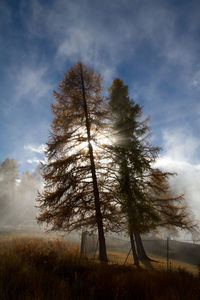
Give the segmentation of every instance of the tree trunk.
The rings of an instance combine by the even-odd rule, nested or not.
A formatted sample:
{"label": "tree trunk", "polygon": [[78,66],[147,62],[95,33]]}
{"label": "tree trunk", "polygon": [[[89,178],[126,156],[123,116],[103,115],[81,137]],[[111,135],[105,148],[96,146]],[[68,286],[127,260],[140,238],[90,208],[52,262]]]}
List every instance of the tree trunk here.
{"label": "tree trunk", "polygon": [[130,232],[130,238],[132,253],[134,262],[134,266],[135,264],[138,268],[139,265],[139,262],[138,257],[136,251],[135,245],[134,236],[132,232]]}
{"label": "tree trunk", "polygon": [[151,260],[147,255],[145,250],[143,244],[141,237],[139,233],[135,232],[134,234],[136,243],[137,251],[139,260],[144,261],[151,261]]}
{"label": "tree trunk", "polygon": [[93,148],[91,143],[90,124],[88,115],[87,100],[86,102],[85,89],[83,76],[82,65],[80,62],[80,69],[82,86],[83,104],[85,115],[85,123],[87,131],[87,137],[89,153],[90,161],[90,167],[92,175],[93,188],[94,194],[95,209],[96,217],[96,221],[98,230],[99,246],[99,259],[102,261],[106,262],[109,260],[107,259],[106,246],[104,233],[103,224],[103,219],[100,207],[100,202],[98,186],[96,174],[95,162],[94,161]]}

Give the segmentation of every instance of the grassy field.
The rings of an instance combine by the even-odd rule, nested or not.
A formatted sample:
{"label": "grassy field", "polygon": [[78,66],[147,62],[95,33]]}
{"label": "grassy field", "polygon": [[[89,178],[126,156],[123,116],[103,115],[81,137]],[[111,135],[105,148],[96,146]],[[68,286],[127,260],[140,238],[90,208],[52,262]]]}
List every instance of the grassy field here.
{"label": "grassy field", "polygon": [[[199,270],[198,266],[181,261],[170,259],[169,262],[169,270],[172,271],[178,271],[176,270],[182,269],[196,276],[198,276],[199,272]],[[119,251],[108,251],[108,255],[110,262],[124,265],[125,260],[126,260],[126,266],[127,265],[132,265],[133,263],[133,259],[131,253],[129,256],[127,260],[126,259],[127,258],[127,254],[118,252]],[[152,262],[147,266],[141,263],[140,264],[142,268],[152,267],[153,269],[158,270],[167,270],[167,265],[166,258],[155,256],[150,254],[150,258],[156,262]]]}
{"label": "grassy field", "polygon": [[167,272],[163,270],[148,270],[144,268],[137,269],[130,265],[124,266],[118,263],[124,261],[124,255],[111,252],[109,256],[111,263],[107,264],[100,264],[99,262],[85,258],[80,258],[79,250],[77,246],[66,242],[64,239],[44,238],[42,236],[18,235],[1,235],[0,244],[0,300],[18,300],[69,299],[148,299],[200,299],[200,277],[188,273],[182,269],[175,270],[171,272]]}

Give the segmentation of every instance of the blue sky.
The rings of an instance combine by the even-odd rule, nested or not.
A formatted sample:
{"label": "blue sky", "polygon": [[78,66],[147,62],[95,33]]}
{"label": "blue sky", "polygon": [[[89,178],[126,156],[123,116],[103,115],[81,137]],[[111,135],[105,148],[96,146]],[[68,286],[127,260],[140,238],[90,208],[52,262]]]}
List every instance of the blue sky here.
{"label": "blue sky", "polygon": [[14,158],[19,162],[21,171],[27,170],[33,170],[42,156],[43,149],[48,137],[51,120],[50,104],[53,100],[52,92],[61,80],[66,69],[78,61],[82,61],[101,73],[104,79],[105,87],[110,86],[112,81],[115,77],[120,77],[129,87],[130,96],[143,106],[144,116],[151,114],[152,140],[153,144],[163,147],[157,165],[170,170],[178,171],[179,175],[177,181],[180,187],[187,193],[191,195],[191,188],[187,190],[188,186],[193,186],[194,195],[190,201],[198,206],[200,217],[200,206],[198,198],[200,191],[198,187],[200,175],[200,142],[199,138],[200,124],[200,2],[193,0],[188,1],[135,0],[113,0],[107,1],[85,0],[57,0],[53,1],[37,0],[1,0],[0,9],[0,99],[1,103],[0,116],[0,162],[8,156]]}

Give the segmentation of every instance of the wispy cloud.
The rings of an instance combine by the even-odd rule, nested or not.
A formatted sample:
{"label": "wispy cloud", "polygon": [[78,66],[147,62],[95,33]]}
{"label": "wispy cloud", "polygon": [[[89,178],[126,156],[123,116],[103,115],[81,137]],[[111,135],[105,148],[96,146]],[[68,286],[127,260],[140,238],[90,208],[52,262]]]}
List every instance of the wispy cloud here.
{"label": "wispy cloud", "polygon": [[180,161],[184,161],[191,164],[195,157],[198,153],[198,149],[200,148],[200,140],[196,137],[191,134],[191,130],[189,128],[183,127],[181,128],[174,128],[174,129],[170,131],[166,131],[166,129],[163,133],[164,145],[165,153],[174,160]]}
{"label": "wispy cloud", "polygon": [[38,153],[43,154],[44,154],[45,148],[46,150],[46,145],[42,144],[38,145],[27,144],[29,145],[25,145],[24,148],[25,150],[29,150],[29,151]]}
{"label": "wispy cloud", "polygon": [[22,100],[26,99],[26,101],[29,101],[37,103],[40,98],[48,94],[51,89],[51,86],[45,78],[47,71],[45,67],[32,68],[27,65],[16,71],[14,75],[15,81],[15,100]]}
{"label": "wispy cloud", "polygon": [[[158,86],[160,81],[166,78],[167,69],[182,68],[177,79],[185,81],[184,87],[191,85],[191,78],[194,73],[193,67],[198,61],[198,43],[191,33],[195,33],[197,25],[190,17],[190,13],[186,20],[187,26],[183,33],[177,30],[181,17],[169,3],[160,2],[156,0],[148,1],[101,1],[92,1],[77,2],[71,1],[57,0],[52,3],[47,5],[37,0],[27,2],[22,0],[21,9],[21,14],[30,40],[37,38],[41,39],[50,44],[54,51],[51,62],[55,68],[59,69],[70,62],[73,63],[78,60],[82,60],[101,72],[105,79],[109,81],[117,74],[118,66],[129,58],[134,65],[135,53],[140,49],[144,49],[150,47],[156,58],[160,63],[152,73],[149,80]],[[160,68],[165,70],[165,74],[161,72],[160,77],[152,75]],[[149,82],[144,84],[149,86]]]}
{"label": "wispy cloud", "polygon": [[155,166],[162,169],[166,171],[175,172],[177,175],[171,178],[170,183],[173,189],[178,193],[184,193],[185,198],[189,206],[197,218],[200,219],[200,202],[199,198],[200,192],[200,187],[199,183],[200,177],[200,162],[193,163],[194,157],[198,151],[200,144],[199,140],[196,137],[189,135],[187,130],[184,131],[178,130],[174,132],[164,131],[164,145],[165,150],[164,154],[160,156]]}
{"label": "wispy cloud", "polygon": [[25,152],[24,157],[26,157],[26,163],[36,165],[34,164],[39,164],[40,162],[44,162],[44,152],[46,148],[46,145],[44,144],[37,145],[31,144],[27,144],[23,146],[26,153]]}
{"label": "wispy cloud", "polygon": [[32,164],[38,164],[42,161],[40,160],[35,157],[31,158],[33,159],[29,159],[28,158],[27,163]]}

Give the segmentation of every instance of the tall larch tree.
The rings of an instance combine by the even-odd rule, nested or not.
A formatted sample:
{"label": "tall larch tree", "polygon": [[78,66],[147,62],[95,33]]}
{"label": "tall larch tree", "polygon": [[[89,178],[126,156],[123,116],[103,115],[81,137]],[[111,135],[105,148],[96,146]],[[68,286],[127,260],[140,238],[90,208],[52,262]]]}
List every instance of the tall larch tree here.
{"label": "tall larch tree", "polygon": [[38,222],[46,222],[51,226],[52,230],[73,230],[87,227],[92,228],[96,227],[98,231],[99,245],[99,259],[102,261],[107,261],[107,257],[104,230],[105,232],[104,224],[109,225],[113,216],[113,207],[111,203],[111,199],[110,192],[104,188],[104,184],[106,175],[103,166],[106,162],[102,149],[103,139],[103,133],[106,128],[108,122],[106,120],[108,111],[104,97],[102,95],[102,82],[100,74],[96,73],[84,64],[79,62],[66,72],[64,78],[59,85],[58,90],[54,92],[55,101],[52,105],[52,112],[54,116],[51,127],[51,133],[47,145],[46,155],[47,161],[43,166],[43,175],[45,183],[44,190],[39,196],[40,208],[41,212],[38,218]]}
{"label": "tall larch tree", "polygon": [[135,264],[139,265],[138,257],[139,251],[136,252],[134,237],[137,243],[140,238],[140,234],[144,232],[157,220],[158,215],[153,209],[146,195],[145,189],[146,177],[152,169],[152,164],[155,160],[159,151],[158,147],[152,146],[149,140],[150,133],[150,129],[148,125],[148,119],[142,119],[142,109],[139,105],[129,98],[128,91],[128,86],[124,85],[123,81],[117,78],[113,81],[112,85],[109,89],[109,104],[112,116],[113,129],[114,129],[116,141],[112,149],[117,172],[119,173],[118,178],[118,200],[120,204],[122,213],[123,213],[127,221],[127,225]]}
{"label": "tall larch tree", "polygon": [[122,80],[116,78],[109,90],[109,102],[115,135],[115,142],[111,148],[113,155],[116,168],[118,175],[117,196],[123,214],[127,222],[135,265],[139,265],[139,261],[150,260],[145,251],[141,238],[141,234],[163,227],[170,228],[177,228],[190,231],[197,230],[197,226],[191,217],[184,199],[183,195],[174,195],[170,189],[169,182],[169,177],[175,174],[154,169],[153,165],[159,152],[159,148],[152,146],[149,139],[150,129],[147,123],[148,119],[142,121],[142,108],[128,97],[128,86],[124,85]]}

